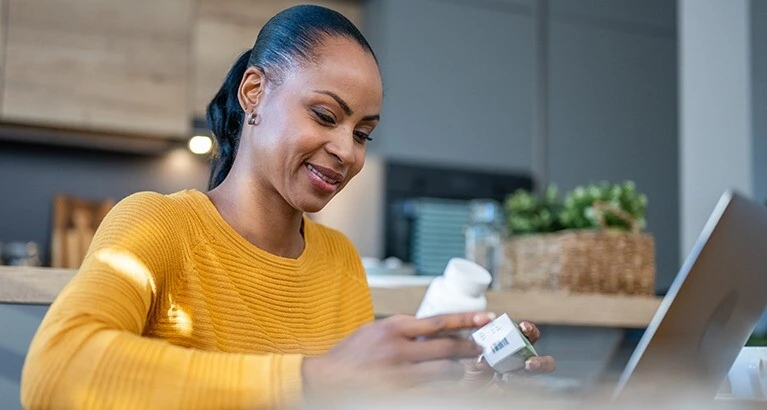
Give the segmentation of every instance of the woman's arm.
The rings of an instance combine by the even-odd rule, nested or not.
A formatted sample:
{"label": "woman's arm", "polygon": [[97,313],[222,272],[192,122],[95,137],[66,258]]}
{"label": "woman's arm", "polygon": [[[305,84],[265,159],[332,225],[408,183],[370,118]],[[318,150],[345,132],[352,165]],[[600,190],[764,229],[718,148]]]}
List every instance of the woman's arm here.
{"label": "woman's arm", "polygon": [[167,275],[181,268],[184,258],[183,241],[179,236],[186,221],[173,199],[156,194],[143,193],[131,196],[117,205],[99,228],[88,255],[77,275],[52,305],[33,340],[22,372],[21,397],[24,408],[163,408],[249,408],[284,407],[301,396],[302,355],[250,355],[201,351],[172,345],[166,342],[141,336],[158,289],[162,288]]}

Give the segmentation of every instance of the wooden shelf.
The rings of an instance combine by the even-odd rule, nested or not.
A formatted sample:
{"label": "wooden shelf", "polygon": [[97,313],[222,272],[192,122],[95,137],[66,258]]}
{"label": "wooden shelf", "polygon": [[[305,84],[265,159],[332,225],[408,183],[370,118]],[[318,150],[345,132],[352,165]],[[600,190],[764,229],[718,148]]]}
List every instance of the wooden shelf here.
{"label": "wooden shelf", "polygon": [[[562,292],[551,292],[501,291],[503,292],[487,292],[488,310],[499,314],[507,313],[515,319],[530,320],[538,324],[630,328],[642,328],[647,326],[653,317],[662,299],[657,297],[595,294],[570,294]],[[74,270],[44,268],[0,267],[0,303],[39,304],[50,304],[74,275]],[[386,316],[394,314],[414,314],[422,298],[426,288],[422,286],[388,287],[373,287],[371,289],[376,316]]]}
{"label": "wooden shelf", "polygon": [[[599,294],[573,294],[559,292],[499,291],[501,292],[487,292],[488,310],[497,314],[507,313],[515,320],[528,320],[540,324],[629,328],[644,328],[649,324],[660,304],[662,298],[645,296],[609,295]],[[371,288],[376,315],[385,316],[401,313],[414,314],[425,292],[426,287],[399,287],[397,288]]]}

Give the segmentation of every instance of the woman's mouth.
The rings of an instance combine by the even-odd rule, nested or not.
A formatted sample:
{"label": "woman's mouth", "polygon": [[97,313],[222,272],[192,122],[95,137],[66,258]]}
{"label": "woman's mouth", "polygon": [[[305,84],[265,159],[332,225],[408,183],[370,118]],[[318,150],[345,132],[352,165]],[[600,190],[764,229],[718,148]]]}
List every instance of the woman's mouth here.
{"label": "woman's mouth", "polygon": [[309,172],[310,179],[314,187],[321,192],[330,194],[335,192],[343,179],[343,176],[331,170],[317,166],[313,166],[312,164],[306,163],[306,167]]}
{"label": "woman's mouth", "polygon": [[314,166],[311,164],[307,163],[307,168],[313,173],[329,184],[335,184],[333,185],[340,183],[340,180],[336,178],[333,178],[329,176],[322,172]]}

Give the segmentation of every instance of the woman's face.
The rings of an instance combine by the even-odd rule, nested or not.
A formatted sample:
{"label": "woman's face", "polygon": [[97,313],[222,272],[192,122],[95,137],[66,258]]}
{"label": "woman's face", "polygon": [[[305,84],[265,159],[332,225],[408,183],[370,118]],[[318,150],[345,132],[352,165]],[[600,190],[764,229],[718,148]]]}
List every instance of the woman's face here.
{"label": "woman's face", "polygon": [[317,52],[315,61],[305,63],[287,71],[280,84],[265,83],[255,108],[259,122],[254,126],[244,125],[250,136],[243,132],[243,138],[251,138],[253,165],[257,182],[276,192],[292,207],[303,212],[315,212],[321,210],[363,167],[368,137],[377,125],[382,105],[382,81],[375,59],[357,43],[344,38],[329,38]]}

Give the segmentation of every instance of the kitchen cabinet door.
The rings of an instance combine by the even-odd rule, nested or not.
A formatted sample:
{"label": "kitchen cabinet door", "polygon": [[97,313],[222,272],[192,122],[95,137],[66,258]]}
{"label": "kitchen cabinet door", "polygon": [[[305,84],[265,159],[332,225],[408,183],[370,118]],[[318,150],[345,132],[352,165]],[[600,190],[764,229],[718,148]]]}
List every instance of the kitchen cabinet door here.
{"label": "kitchen cabinet door", "polygon": [[183,137],[188,135],[191,119],[189,83],[191,30],[193,0],[4,0],[8,2],[6,63],[3,75],[2,121],[80,130],[102,131],[164,137]]}
{"label": "kitchen cabinet door", "polygon": [[[274,15],[284,9],[308,1],[292,0],[198,0],[193,37],[193,66],[194,114],[199,117],[204,117],[207,105],[220,87],[229,70],[240,54],[252,47],[262,26]],[[325,0],[308,2],[331,8],[343,14],[359,27],[362,19],[362,0]]]}

